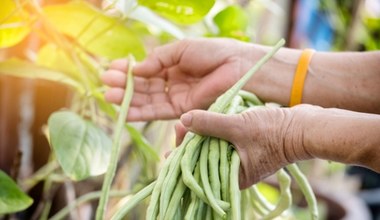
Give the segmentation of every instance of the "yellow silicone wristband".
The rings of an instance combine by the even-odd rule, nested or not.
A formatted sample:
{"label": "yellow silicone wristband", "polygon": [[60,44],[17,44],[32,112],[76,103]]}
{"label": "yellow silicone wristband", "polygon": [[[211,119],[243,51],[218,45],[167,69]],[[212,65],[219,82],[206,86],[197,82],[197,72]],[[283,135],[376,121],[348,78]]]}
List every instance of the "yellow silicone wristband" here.
{"label": "yellow silicone wristband", "polygon": [[310,49],[306,49],[304,50],[303,50],[298,63],[294,77],[293,82],[291,93],[289,106],[293,106],[301,103],[304,84],[311,58],[315,50]]}

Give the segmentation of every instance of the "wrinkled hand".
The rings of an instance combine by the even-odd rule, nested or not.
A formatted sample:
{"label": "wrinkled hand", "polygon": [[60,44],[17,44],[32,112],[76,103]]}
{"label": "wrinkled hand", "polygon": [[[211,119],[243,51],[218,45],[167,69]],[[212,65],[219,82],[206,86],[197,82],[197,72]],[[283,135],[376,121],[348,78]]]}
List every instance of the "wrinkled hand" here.
{"label": "wrinkled hand", "polygon": [[240,175],[240,187],[244,189],[272,174],[281,168],[295,161],[312,158],[304,148],[303,144],[304,118],[309,112],[319,108],[311,105],[302,105],[291,108],[256,108],[240,114],[232,115],[227,115],[198,110],[191,111],[181,116],[181,124],[176,126],[177,139],[177,143],[181,142],[187,130],[206,136],[211,136],[220,138],[228,141],[233,144],[239,155],[241,160]]}
{"label": "wrinkled hand", "polygon": [[[132,121],[142,121],[162,119],[170,119],[177,118],[182,114],[192,109],[206,109],[220,95],[235,83],[253,64],[251,45],[237,41],[228,39],[189,39],[162,46],[157,48],[142,62],[137,64],[134,68],[134,76],[135,89],[127,120]],[[103,82],[111,87],[105,94],[106,100],[110,102],[120,104],[123,97],[126,78],[127,60],[116,60],[111,64],[110,68],[102,77]]]}

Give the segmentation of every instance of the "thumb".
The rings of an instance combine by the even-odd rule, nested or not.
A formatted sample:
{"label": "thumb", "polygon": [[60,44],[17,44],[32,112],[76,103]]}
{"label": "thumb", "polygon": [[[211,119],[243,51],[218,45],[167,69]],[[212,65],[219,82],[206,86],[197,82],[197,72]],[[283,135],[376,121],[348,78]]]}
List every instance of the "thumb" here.
{"label": "thumb", "polygon": [[236,115],[228,115],[217,113],[200,110],[194,110],[186,113],[182,115],[180,119],[183,125],[189,130],[195,133],[206,136],[210,136],[228,140],[228,141],[232,141],[232,139],[239,130],[240,125],[241,125],[240,121],[240,117]]}

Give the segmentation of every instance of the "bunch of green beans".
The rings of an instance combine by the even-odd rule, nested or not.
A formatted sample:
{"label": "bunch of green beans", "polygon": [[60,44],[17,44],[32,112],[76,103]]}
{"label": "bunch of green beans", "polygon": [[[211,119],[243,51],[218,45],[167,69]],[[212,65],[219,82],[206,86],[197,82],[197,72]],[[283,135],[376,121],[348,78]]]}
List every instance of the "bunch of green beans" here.
{"label": "bunch of green beans", "polygon": [[[138,193],[123,207],[116,212],[112,219],[121,219],[136,205],[142,200],[150,195],[150,202],[146,214],[146,220],[167,219],[231,219],[236,220],[257,217],[264,219],[272,219],[282,214],[289,209],[292,203],[290,188],[291,179],[289,174],[293,176],[305,196],[308,203],[312,219],[318,219],[316,199],[307,180],[294,163],[286,167],[287,173],[283,168],[276,173],[280,189],[280,198],[275,206],[268,202],[255,185],[244,191],[243,195],[239,188],[239,176],[240,158],[231,144],[224,140],[213,137],[205,137],[188,132],[180,146],[171,153],[165,162],[156,180]],[[253,67],[232,87],[217,99],[208,110],[210,111],[228,114],[235,114],[257,106],[263,105],[255,95],[241,90],[252,75],[285,43],[282,39],[274,46],[273,50],[266,55]],[[242,206],[242,200],[250,200]],[[246,204],[250,204],[253,209],[248,209]]]}

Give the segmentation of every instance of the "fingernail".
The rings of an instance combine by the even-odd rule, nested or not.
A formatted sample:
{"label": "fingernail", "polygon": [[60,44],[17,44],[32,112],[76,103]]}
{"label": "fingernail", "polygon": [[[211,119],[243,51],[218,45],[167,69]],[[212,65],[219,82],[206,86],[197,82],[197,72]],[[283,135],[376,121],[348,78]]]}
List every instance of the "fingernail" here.
{"label": "fingernail", "polygon": [[192,115],[190,113],[187,113],[183,114],[180,118],[180,119],[183,125],[187,127],[191,126],[192,119]]}

